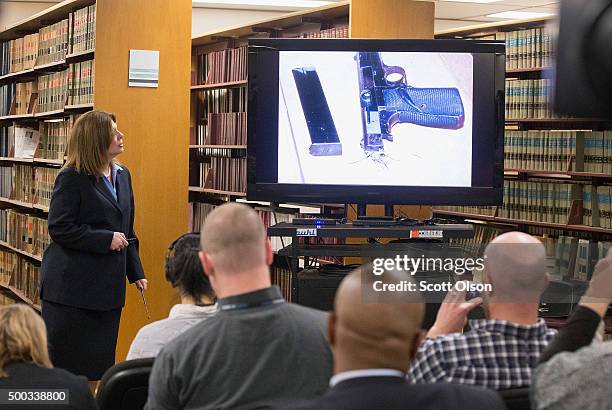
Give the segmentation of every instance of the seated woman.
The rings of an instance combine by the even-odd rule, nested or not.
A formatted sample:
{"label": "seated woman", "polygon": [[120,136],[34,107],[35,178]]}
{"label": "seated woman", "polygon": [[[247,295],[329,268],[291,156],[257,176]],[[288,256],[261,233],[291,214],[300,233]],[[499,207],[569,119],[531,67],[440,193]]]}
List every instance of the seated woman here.
{"label": "seated woman", "polygon": [[[35,389],[42,392],[63,390],[68,391],[64,403],[57,401],[34,405],[35,409],[97,409],[98,407],[90,391],[86,377],[76,376],[63,369],[53,368],[48,354],[46,327],[41,317],[29,306],[22,304],[14,304],[0,307],[0,390]],[[17,403],[13,405],[2,404],[1,409],[22,409],[29,406]],[[54,397],[60,401],[62,397]]]}
{"label": "seated woman", "polygon": [[140,329],[131,345],[127,356],[127,360],[157,356],[158,352],[165,344],[197,323],[214,315],[217,310],[214,292],[203,270],[198,254],[200,247],[200,236],[196,233],[187,233],[178,238],[168,247],[165,266],[166,278],[174,288],[177,288],[180,294],[181,303],[172,307],[168,318],[149,324]]}

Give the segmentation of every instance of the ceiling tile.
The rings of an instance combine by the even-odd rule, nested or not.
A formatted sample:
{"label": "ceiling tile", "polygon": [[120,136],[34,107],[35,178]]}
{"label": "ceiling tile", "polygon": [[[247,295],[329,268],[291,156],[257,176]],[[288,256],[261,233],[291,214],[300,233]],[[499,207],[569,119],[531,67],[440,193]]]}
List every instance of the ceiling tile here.
{"label": "ceiling tile", "polygon": [[484,21],[480,21],[452,20],[444,20],[436,19],[434,22],[434,30],[435,32],[454,29],[463,28],[467,26],[473,25],[477,25],[485,23]]}
{"label": "ceiling tile", "polygon": [[517,6],[498,5],[497,3],[485,4],[459,3],[451,2],[436,2],[435,17],[442,19],[462,19],[505,11],[515,10]]}

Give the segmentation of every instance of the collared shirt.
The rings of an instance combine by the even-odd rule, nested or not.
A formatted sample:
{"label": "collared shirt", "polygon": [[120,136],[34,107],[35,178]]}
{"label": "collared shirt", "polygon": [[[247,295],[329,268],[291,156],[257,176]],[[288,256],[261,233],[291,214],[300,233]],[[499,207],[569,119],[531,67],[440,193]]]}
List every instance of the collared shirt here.
{"label": "collared shirt", "polygon": [[113,162],[111,162],[111,181],[103,175],[102,177],[107,187],[115,199],[116,201],[117,199],[116,184],[116,180],[117,172],[124,169],[122,167]]}
{"label": "collared shirt", "polygon": [[333,361],[326,335],[326,313],[305,307],[284,302],[278,287],[270,287],[218,300],[219,312],[211,318],[199,323],[173,340],[161,350],[155,361],[149,381],[149,395],[145,408],[149,410],[198,409],[243,409],[268,408],[274,403],[285,400],[311,399],[325,393],[332,373]]}
{"label": "collared shirt", "polygon": [[363,369],[343,372],[336,374],[331,378],[329,383],[330,387],[334,387],[335,385],[344,381],[357,378],[372,377],[404,377],[404,373],[398,370],[392,369],[379,368],[375,369]]}
{"label": "collared shirt", "polygon": [[157,356],[159,350],[163,347],[170,341],[185,331],[201,321],[209,318],[217,313],[217,305],[203,306],[199,306],[191,304],[178,304],[173,306],[167,319],[160,320],[147,325],[140,329],[132,343],[127,356],[127,360]]}
{"label": "collared shirt", "polygon": [[530,386],[532,369],[536,366],[539,357],[556,332],[547,328],[545,322],[541,319],[534,325],[519,325],[503,320],[484,320],[470,320],[470,330],[463,334],[456,333],[425,340],[420,346],[407,377],[412,383],[450,382],[477,385],[489,388],[501,389]]}

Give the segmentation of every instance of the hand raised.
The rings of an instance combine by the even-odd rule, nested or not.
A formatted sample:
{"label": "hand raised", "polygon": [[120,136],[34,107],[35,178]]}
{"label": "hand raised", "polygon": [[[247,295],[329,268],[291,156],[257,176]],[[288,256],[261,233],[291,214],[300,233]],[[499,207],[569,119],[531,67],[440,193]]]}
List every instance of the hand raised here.
{"label": "hand raised", "polygon": [[585,297],[596,299],[601,299],[600,302],[605,303],[610,303],[612,300],[612,249],[610,249],[605,257],[597,262],[586,293],[585,292]]}
{"label": "hand raised", "polygon": [[436,321],[427,334],[430,338],[452,333],[461,332],[466,323],[469,312],[478,306],[482,303],[482,298],[477,297],[465,302],[466,291],[458,291],[454,286],[448,293],[441,305],[436,317]]}

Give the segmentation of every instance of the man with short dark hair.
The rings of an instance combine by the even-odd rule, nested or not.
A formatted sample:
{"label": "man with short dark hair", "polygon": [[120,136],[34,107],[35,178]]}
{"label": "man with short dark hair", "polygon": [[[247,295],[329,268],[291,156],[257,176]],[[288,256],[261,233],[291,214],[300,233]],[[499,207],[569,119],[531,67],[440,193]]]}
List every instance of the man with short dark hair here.
{"label": "man with short dark hair", "polygon": [[203,223],[200,259],[218,299],[219,312],[213,317],[196,325],[175,339],[162,349],[155,362],[150,380],[147,409],[245,409],[266,408],[274,401],[298,398],[312,398],[324,392],[332,370],[332,357],[325,334],[326,314],[316,310],[286,303],[277,287],[271,287],[269,268],[272,258],[272,251],[263,224],[255,211],[243,204],[227,203],[211,212]]}
{"label": "man with short dark hair", "polygon": [[[424,314],[424,306],[418,290],[406,292],[390,292],[379,296],[375,303],[364,302],[362,290],[367,279],[373,277],[372,266],[368,265],[358,269],[343,280],[336,295],[334,310],[329,319],[329,337],[334,353],[334,375],[330,381],[331,388],[320,398],[304,403],[294,403],[286,408],[293,410],[368,410],[373,409],[396,410],[416,409],[420,410],[439,409],[493,410],[506,408],[497,393],[477,387],[456,385],[447,383],[436,383],[425,385],[410,385],[405,378],[405,373],[421,339],[421,327]],[[413,281],[405,272],[385,270],[382,277],[385,283],[396,284]],[[362,282],[361,274],[366,276]]]}

